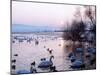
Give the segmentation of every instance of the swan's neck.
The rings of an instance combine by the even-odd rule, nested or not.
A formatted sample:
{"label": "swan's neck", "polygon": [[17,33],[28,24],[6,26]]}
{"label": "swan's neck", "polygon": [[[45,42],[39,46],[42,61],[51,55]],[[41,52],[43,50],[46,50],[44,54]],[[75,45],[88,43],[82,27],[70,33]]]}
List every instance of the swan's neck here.
{"label": "swan's neck", "polygon": [[52,58],[54,57],[50,57],[50,62],[52,62]]}

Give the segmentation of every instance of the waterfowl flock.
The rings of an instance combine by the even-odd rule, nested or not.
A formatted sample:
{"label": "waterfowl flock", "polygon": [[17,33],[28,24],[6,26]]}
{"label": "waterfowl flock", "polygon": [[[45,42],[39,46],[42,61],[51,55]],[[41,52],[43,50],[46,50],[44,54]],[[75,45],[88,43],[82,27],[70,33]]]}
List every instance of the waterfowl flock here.
{"label": "waterfowl flock", "polygon": [[[85,69],[87,65],[87,64],[91,64],[88,66],[93,66],[91,65],[95,64],[96,60],[96,55],[95,57],[96,49],[92,47],[88,47],[90,48],[87,48],[86,52],[87,50],[87,53],[84,53],[84,49],[82,48],[76,48],[74,52],[69,53],[68,57],[72,64],[73,65],[70,65],[71,68],[76,69]],[[75,56],[78,55],[80,53],[82,53],[79,57]],[[90,61],[88,62],[86,64],[86,61]],[[85,55],[82,55],[83,54]]]}
{"label": "waterfowl flock", "polygon": [[30,43],[35,39],[31,37],[19,36],[13,36],[12,41],[12,43],[15,43],[15,40],[19,42],[19,43],[23,43],[25,41],[28,43]]}
{"label": "waterfowl flock", "polygon": [[[46,45],[43,46],[43,48],[45,48],[45,50],[50,54],[50,58],[49,59],[48,58],[42,58],[40,59],[40,63],[39,64],[37,64],[37,62],[36,61],[34,61],[30,63],[30,71],[25,70],[24,68],[23,70],[20,70],[16,72],[17,74],[23,74],[26,73],[26,74],[29,74],[29,73],[37,73],[38,71],[37,71],[37,68],[40,68],[41,70],[49,69],[50,72],[52,71],[52,72],[56,72],[57,70],[56,70],[56,66],[55,67],[52,60],[54,59],[54,55],[51,54],[53,53],[53,49],[52,49],[46,46]],[[39,37],[36,38],[33,38],[33,37],[25,37],[25,36],[15,36],[13,37],[12,42],[14,45],[16,42],[20,44],[20,43],[27,42],[27,43],[32,43],[32,40],[34,42],[34,45],[38,45],[39,44]],[[12,68],[12,70],[16,70],[16,59],[12,59],[11,62],[12,63],[11,69]],[[17,53],[13,54],[14,57],[19,57],[19,54],[17,54]],[[44,37],[42,37],[42,40]],[[54,40],[54,39],[51,39],[51,40]],[[36,65],[38,65],[37,67]],[[56,38],[55,38],[56,39]]]}
{"label": "waterfowl flock", "polygon": [[[69,53],[67,57],[68,57],[70,62],[71,62],[71,65],[68,66],[74,70],[75,69],[85,69],[87,65],[87,64],[92,65],[96,62],[95,53],[96,55],[96,48],[93,47],[89,47],[86,49],[86,53],[84,53],[84,48],[80,47],[76,47],[74,51]],[[59,71],[55,68],[58,67],[52,63],[54,63],[53,60],[54,59],[56,59],[54,55],[53,56],[54,49],[51,48],[46,46],[46,45],[41,46],[44,48],[42,49],[44,49],[48,52],[50,56],[49,59],[45,57],[42,58],[41,56],[40,60],[38,64],[36,60],[33,60],[30,64],[30,70],[29,71],[22,69],[24,70],[21,70],[17,71],[17,74],[22,74],[26,73],[27,74],[32,73],[36,73],[39,71],[37,70],[38,68],[42,70],[49,69],[49,72],[55,72]],[[13,41],[12,42],[12,43],[16,43],[16,41],[15,41],[16,39],[19,43],[23,43],[25,40],[27,43],[31,43],[34,39],[35,40],[34,44],[37,45],[38,45],[40,44],[39,40],[35,38],[35,39],[31,37],[29,38],[24,37],[22,38],[23,37],[20,38],[16,36],[15,36]],[[12,63],[11,67],[14,71],[16,68],[16,64],[17,60],[16,59],[12,59],[11,61]],[[16,53],[12,56],[18,57],[20,55]],[[59,46],[59,47],[63,45],[59,43],[59,44],[56,45]],[[84,61],[87,61],[88,59],[88,63]],[[39,66],[36,66],[37,65]]]}

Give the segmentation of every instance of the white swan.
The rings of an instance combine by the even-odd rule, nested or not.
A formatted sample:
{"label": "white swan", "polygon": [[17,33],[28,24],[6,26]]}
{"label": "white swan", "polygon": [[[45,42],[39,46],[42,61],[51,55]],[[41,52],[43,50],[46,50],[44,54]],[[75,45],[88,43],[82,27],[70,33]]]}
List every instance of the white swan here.
{"label": "white swan", "polygon": [[49,68],[53,65],[52,58],[54,58],[54,56],[51,56],[49,60],[49,61],[44,60],[44,61],[41,62],[38,66],[38,68]]}

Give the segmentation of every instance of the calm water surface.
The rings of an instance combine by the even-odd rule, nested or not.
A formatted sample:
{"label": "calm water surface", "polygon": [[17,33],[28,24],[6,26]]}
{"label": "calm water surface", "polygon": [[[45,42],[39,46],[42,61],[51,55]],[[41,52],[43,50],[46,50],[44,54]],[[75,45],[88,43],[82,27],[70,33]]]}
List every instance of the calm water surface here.
{"label": "calm water surface", "polygon": [[[57,67],[56,68],[58,71],[71,70],[71,68],[69,68],[71,64],[69,60],[67,60],[67,56],[68,54],[67,50],[64,49],[64,41],[61,36],[62,34],[63,33],[59,33],[55,32],[55,33],[46,32],[44,33],[38,33],[22,34],[12,34],[12,41],[15,41],[15,43],[12,43],[12,59],[16,59],[16,70],[14,71],[15,73],[19,71],[20,70],[26,70],[30,71],[30,66],[31,66],[30,64],[34,61],[36,62],[36,66],[37,72],[50,72],[47,70],[42,70],[38,68],[38,66],[41,61],[40,59],[42,58],[46,58],[46,60],[50,60],[49,59],[52,54],[54,56],[53,63],[53,65]],[[22,36],[18,38],[20,38],[25,37],[34,39],[30,42],[32,43],[30,43],[25,40],[24,41],[19,43],[19,41],[13,38],[16,36]],[[52,53],[51,55],[47,50],[47,48],[54,50],[52,52]],[[37,46],[35,43],[35,42],[37,39],[39,43]],[[14,56],[14,54],[18,54],[18,56]]]}

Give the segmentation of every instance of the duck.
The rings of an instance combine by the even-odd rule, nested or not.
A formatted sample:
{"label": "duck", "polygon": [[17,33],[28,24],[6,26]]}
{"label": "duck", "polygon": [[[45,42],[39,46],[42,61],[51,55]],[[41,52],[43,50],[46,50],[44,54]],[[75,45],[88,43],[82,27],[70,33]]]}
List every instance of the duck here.
{"label": "duck", "polygon": [[15,43],[14,39],[12,42],[13,43]]}
{"label": "duck", "polygon": [[14,56],[18,56],[18,54],[14,54]]}
{"label": "duck", "polygon": [[47,61],[48,60],[43,61],[42,60],[38,66],[38,68],[49,68],[53,65],[52,58],[54,58],[54,56],[51,56],[49,60]]}
{"label": "duck", "polygon": [[37,40],[35,40],[35,45],[38,45],[39,43],[39,41]]}
{"label": "duck", "polygon": [[32,43],[30,42],[34,39],[30,38],[26,40],[28,41],[26,42],[30,43]]}
{"label": "duck", "polygon": [[52,51],[54,50],[49,50],[49,53],[52,54]]}
{"label": "duck", "polygon": [[31,63],[30,72],[33,73],[37,73],[37,71],[35,65],[36,64],[35,61]]}
{"label": "duck", "polygon": [[10,67],[14,70],[17,68],[15,67],[17,66],[13,65]]}
{"label": "duck", "polygon": [[47,48],[47,52],[48,51],[51,49]]}
{"label": "duck", "polygon": [[23,42],[23,40],[21,39],[19,39],[19,43]]}
{"label": "duck", "polygon": [[13,63],[16,63],[16,59],[10,61]]}
{"label": "duck", "polygon": [[34,65],[36,64],[34,60],[31,64],[31,65],[36,66]]}
{"label": "duck", "polygon": [[30,73],[37,73],[37,72],[36,68],[31,65],[30,69]]}
{"label": "duck", "polygon": [[53,50],[48,48],[47,48],[47,50],[51,55]]}

